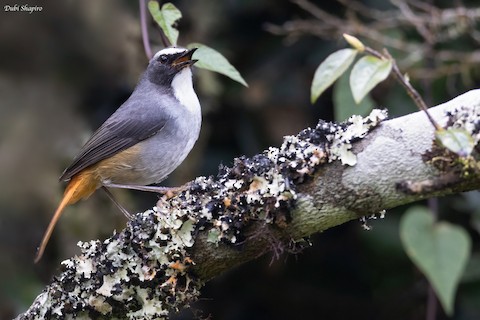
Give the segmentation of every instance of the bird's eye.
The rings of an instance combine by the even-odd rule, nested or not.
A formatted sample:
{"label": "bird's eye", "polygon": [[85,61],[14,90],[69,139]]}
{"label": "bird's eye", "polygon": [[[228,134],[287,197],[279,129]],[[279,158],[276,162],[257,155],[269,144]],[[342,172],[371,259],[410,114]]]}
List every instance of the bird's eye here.
{"label": "bird's eye", "polygon": [[162,56],[161,54],[159,58],[160,62],[164,63],[167,62],[168,59],[166,55],[163,54]]}

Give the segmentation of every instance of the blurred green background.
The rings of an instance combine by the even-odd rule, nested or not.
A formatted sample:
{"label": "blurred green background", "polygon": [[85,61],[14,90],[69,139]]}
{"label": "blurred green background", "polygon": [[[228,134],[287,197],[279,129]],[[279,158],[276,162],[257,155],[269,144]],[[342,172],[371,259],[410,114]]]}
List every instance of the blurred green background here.
{"label": "blurred green background", "polygon": [[[41,13],[4,12],[4,6],[14,2],[3,1],[0,22],[0,319],[9,319],[24,311],[58,270],[60,261],[80,252],[75,243],[97,238],[104,239],[125,225],[125,219],[101,192],[67,209],[56,228],[42,261],[34,266],[33,259],[36,248],[63,192],[64,185],[58,182],[58,177],[93,131],[129,96],[147,63],[142,45],[137,1],[77,0],[52,2],[31,0],[26,4],[42,6]],[[391,51],[430,105],[441,103],[478,86],[480,80],[477,55],[480,42],[478,20],[470,21],[467,13],[446,25],[434,26],[439,11],[431,10],[433,35],[446,37],[427,44],[420,31],[406,24],[394,25],[395,18],[402,22],[400,8],[381,0],[356,2],[345,0],[312,2],[330,14],[322,20],[293,2],[273,0],[187,0],[174,2],[183,13],[179,43],[201,42],[222,52],[243,75],[250,87],[246,88],[222,76],[200,70],[196,70],[195,85],[202,105],[204,120],[200,139],[184,164],[163,185],[180,185],[199,175],[215,174],[219,164],[230,165],[235,156],[256,154],[271,145],[280,145],[283,135],[294,134],[305,127],[315,125],[319,118],[330,120],[356,111],[343,84],[329,90],[312,106],[310,102],[310,84],[316,67],[330,53],[346,46],[340,35],[345,31],[356,35],[378,49],[382,47],[367,31],[376,31],[389,41]],[[373,230],[364,232],[359,222],[351,222],[310,238],[313,246],[296,255],[285,255],[276,261],[268,254],[217,278],[206,285],[200,301],[174,319],[191,319],[199,315],[218,319],[425,319],[428,283],[405,255],[398,236],[398,221],[405,208],[388,211],[385,219],[371,222]],[[438,200],[439,217],[465,226],[473,240],[473,258],[459,288],[454,319],[480,319],[480,199],[478,191]],[[370,106],[389,108],[392,117],[416,110],[403,90],[389,79],[372,92]],[[155,203],[156,196],[148,193],[114,190],[131,212],[145,211]],[[426,1],[426,5],[434,4],[439,8],[480,6],[476,1]],[[161,44],[158,29],[150,19],[149,27],[152,46],[158,50]],[[438,305],[438,319],[447,319]],[[463,53],[441,56],[452,51]],[[336,19],[349,19],[337,24]]]}

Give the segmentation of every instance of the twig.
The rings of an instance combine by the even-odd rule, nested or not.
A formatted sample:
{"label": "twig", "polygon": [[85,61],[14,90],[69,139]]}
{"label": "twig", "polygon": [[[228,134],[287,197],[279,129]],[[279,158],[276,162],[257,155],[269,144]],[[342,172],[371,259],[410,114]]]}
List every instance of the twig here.
{"label": "twig", "polygon": [[150,46],[149,39],[147,24],[147,20],[145,0],[139,0],[140,14],[140,18],[142,37],[144,48],[146,55],[149,60],[152,58],[152,51]]}
{"label": "twig", "polygon": [[311,3],[305,0],[292,0],[292,2],[296,4],[303,9],[308,12],[312,14],[313,16],[322,21],[327,20],[332,24],[340,28],[344,25],[344,22],[340,19],[330,14]]}
{"label": "twig", "polygon": [[337,0],[337,2],[341,3],[344,7],[354,11],[363,16],[369,18],[377,20],[384,19],[389,13],[385,11],[378,10],[366,6],[362,3],[357,1],[347,0]]}
{"label": "twig", "polygon": [[[147,20],[146,7],[145,2],[149,0],[139,0],[140,10],[141,29],[142,33],[142,38],[145,51],[145,52],[147,56],[150,60],[153,56],[150,44],[147,25]],[[172,45],[171,44],[161,28],[159,28],[161,39],[164,46],[164,47],[168,47]]]}
{"label": "twig", "polygon": [[369,47],[365,47],[365,52],[380,59],[389,59],[392,63],[392,70],[394,76],[406,90],[408,95],[410,96],[420,110],[425,112],[429,120],[436,130],[442,130],[441,126],[434,120],[428,111],[428,108],[424,101],[420,95],[416,90],[410,83],[407,77],[404,76],[399,69],[397,64],[388,51],[384,48],[384,55],[375,50]]}
{"label": "twig", "polygon": [[435,40],[431,31],[424,25],[428,20],[421,19],[415,15],[415,14],[408,5],[408,4],[402,1],[396,0],[391,0],[391,3],[399,8],[400,11],[406,19],[410,21],[411,24],[415,27],[417,31],[429,44],[434,44]]}
{"label": "twig", "polygon": [[[321,38],[336,41],[341,33],[353,34],[368,40],[371,47],[376,43],[398,51],[397,55],[397,64],[419,79],[437,79],[445,75],[462,75],[477,69],[477,53],[469,51],[445,53],[438,44],[457,39],[461,36],[469,37],[476,43],[480,43],[480,32],[474,29],[480,19],[480,7],[474,7],[468,8],[460,3],[451,8],[438,8],[429,1],[419,1],[409,0],[404,3],[400,1],[392,0],[398,6],[394,9],[379,10],[367,7],[357,0],[335,0],[347,10],[343,18],[333,15],[307,0],[290,0],[301,8],[312,15],[312,19],[296,19],[286,22],[280,26],[268,24],[264,27],[271,33],[285,36],[289,43],[294,42],[304,34],[312,34]],[[404,37],[391,37],[391,29],[396,31],[400,30],[404,31],[414,29],[420,36],[430,40],[421,43],[410,41]],[[433,59],[436,63],[435,68],[428,68],[428,73],[421,69],[417,72],[418,63],[422,58]],[[444,62],[456,64],[443,67]],[[411,70],[412,65],[416,66]]]}
{"label": "twig", "polygon": [[160,28],[159,27],[160,34],[164,47],[168,47],[172,45],[171,44],[169,40],[166,36],[162,29]]}
{"label": "twig", "polygon": [[428,287],[427,304],[426,316],[426,320],[435,320],[436,316],[437,302],[435,293],[430,283],[429,283]]}

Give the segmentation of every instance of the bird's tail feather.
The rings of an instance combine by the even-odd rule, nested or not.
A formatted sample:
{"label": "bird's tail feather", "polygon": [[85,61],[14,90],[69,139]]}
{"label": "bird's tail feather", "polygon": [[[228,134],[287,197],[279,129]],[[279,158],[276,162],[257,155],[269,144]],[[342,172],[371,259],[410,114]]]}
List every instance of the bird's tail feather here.
{"label": "bird's tail feather", "polygon": [[63,197],[50,222],[39,247],[34,261],[37,263],[41,258],[44,252],[46,246],[51,236],[55,226],[62,214],[64,209],[69,205],[76,203],[80,199],[89,197],[99,186],[98,180],[94,178],[93,172],[89,170],[85,170],[72,177],[65,191]]}

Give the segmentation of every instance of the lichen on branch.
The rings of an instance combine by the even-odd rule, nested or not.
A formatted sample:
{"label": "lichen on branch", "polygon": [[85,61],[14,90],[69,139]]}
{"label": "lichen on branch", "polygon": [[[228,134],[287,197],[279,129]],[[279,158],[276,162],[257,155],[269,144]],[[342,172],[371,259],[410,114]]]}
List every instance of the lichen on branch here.
{"label": "lichen on branch", "polygon": [[79,319],[96,318],[158,319],[167,318],[169,313],[185,307],[197,299],[204,280],[190,271],[195,262],[192,258],[191,250],[199,233],[204,232],[208,234],[207,241],[214,246],[220,242],[234,246],[240,246],[246,239],[244,231],[252,222],[267,224],[279,229],[287,227],[291,218],[290,211],[295,207],[297,198],[296,187],[309,179],[320,166],[333,161],[353,166],[357,159],[351,151],[353,142],[362,138],[387,117],[386,111],[375,110],[367,117],[353,116],[344,123],[338,124],[320,121],[315,128],[307,128],[295,136],[286,136],[280,148],[272,147],[251,158],[243,157],[235,159],[232,167],[221,166],[216,177],[200,177],[191,182],[187,189],[172,197],[163,196],[152,210],[137,214],[124,230],[103,241],[79,242],[83,254],[62,262],[62,271],[35,301],[27,312],[17,319],[64,319],[68,316]]}

